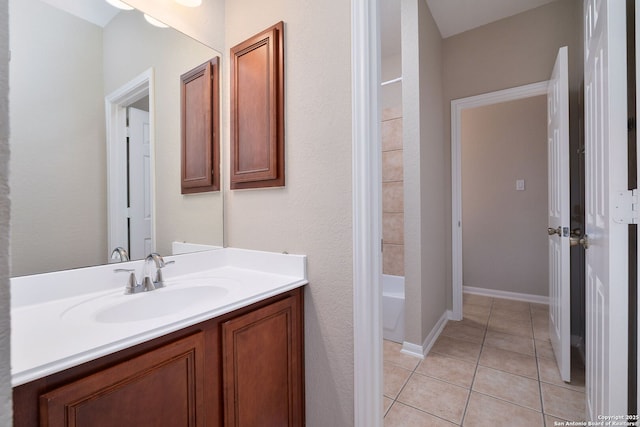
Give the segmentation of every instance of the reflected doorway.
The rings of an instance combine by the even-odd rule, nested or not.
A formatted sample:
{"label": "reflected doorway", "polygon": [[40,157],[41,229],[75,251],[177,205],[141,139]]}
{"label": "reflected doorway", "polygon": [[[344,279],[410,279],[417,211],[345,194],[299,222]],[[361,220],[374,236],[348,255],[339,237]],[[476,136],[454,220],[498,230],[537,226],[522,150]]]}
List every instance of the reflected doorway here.
{"label": "reflected doorway", "polygon": [[131,259],[141,259],[155,250],[154,179],[154,157],[153,70],[149,69],[105,98],[107,130],[107,141],[108,163],[107,167],[108,219],[108,254],[116,247],[126,248]]}

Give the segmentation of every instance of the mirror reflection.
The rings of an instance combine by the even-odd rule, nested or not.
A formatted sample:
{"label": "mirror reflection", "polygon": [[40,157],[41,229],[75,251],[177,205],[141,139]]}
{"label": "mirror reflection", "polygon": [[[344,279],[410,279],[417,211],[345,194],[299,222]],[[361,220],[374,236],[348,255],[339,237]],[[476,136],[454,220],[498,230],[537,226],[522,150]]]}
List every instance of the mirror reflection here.
{"label": "mirror reflection", "polygon": [[[180,189],[180,75],[220,54],[173,29],[151,26],[138,11],[122,11],[97,0],[91,8],[71,13],[60,8],[68,4],[76,8],[95,2],[63,0],[10,0],[10,61],[11,243],[12,276],[17,276],[108,263],[114,247],[125,247],[136,260],[155,250],[164,255],[172,253],[172,241],[223,246],[222,214],[222,192],[182,195]],[[129,138],[114,138],[118,121],[129,122]],[[142,141],[134,150],[134,136]],[[118,147],[113,140],[119,140],[126,148]]]}

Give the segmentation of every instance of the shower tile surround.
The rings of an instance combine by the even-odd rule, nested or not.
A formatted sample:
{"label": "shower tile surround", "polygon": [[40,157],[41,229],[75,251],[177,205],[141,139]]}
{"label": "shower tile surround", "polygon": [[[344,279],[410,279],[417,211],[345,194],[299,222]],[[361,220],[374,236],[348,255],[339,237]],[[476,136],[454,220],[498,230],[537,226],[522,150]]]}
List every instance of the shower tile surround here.
{"label": "shower tile surround", "polygon": [[464,294],[464,318],[461,322],[449,321],[427,357],[423,360],[401,353],[401,345],[390,341],[384,341],[384,395],[385,427],[406,426],[552,426],[559,421],[585,421],[585,379],[583,366],[572,366],[572,383],[564,383],[559,376],[548,335],[544,333],[548,328],[548,309],[546,305],[524,303],[468,294]]}
{"label": "shower tile surround", "polygon": [[402,130],[402,113],[401,108],[385,108],[382,114],[382,170],[383,214],[383,273],[391,275],[404,276],[404,213],[403,180],[403,153]]}

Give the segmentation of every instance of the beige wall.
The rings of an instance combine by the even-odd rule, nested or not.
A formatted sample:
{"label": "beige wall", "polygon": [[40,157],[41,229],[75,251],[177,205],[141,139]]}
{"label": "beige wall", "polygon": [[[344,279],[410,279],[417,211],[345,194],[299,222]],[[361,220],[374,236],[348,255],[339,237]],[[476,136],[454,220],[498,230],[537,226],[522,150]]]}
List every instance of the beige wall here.
{"label": "beige wall", "polygon": [[223,246],[223,192],[210,192],[191,195],[182,195],[180,185],[180,146],[181,142],[180,127],[180,75],[216,56],[223,55],[177,31],[154,27],[147,24],[140,13],[120,13],[104,28],[104,77],[105,95],[115,91],[152,66],[154,70],[155,102],[155,167],[156,233],[157,251],[162,254],[171,254],[171,241],[179,241]]}
{"label": "beige wall", "polygon": [[[547,236],[544,231],[547,223],[547,208],[546,95],[465,110],[462,112],[461,131],[463,251],[463,269],[464,285],[495,290],[547,296],[548,292],[548,273]],[[525,191],[516,191],[516,182],[519,178],[525,180]]]}
{"label": "beige wall", "polygon": [[8,88],[9,63],[8,56],[9,48],[8,19],[8,0],[0,0],[0,362],[0,413],[0,426],[9,427],[12,423],[12,409],[10,369],[10,311],[9,278],[10,274],[9,255],[9,227],[10,207],[8,182],[9,162],[9,131]]}
{"label": "beige wall", "polygon": [[11,83],[11,146],[12,244],[11,251],[13,275],[21,275],[102,263],[106,262],[106,172],[104,110],[102,76],[102,33],[101,28],[36,0],[11,0],[11,42],[12,59],[10,63]]}
{"label": "beige wall", "polygon": [[[276,0],[267,3],[257,0],[234,0],[226,4],[226,43],[229,48],[281,20],[285,22],[285,124],[286,188],[229,191],[225,194],[226,228],[229,246],[272,251],[308,254],[309,285],[305,291],[306,413],[308,426],[350,426],[354,423],[352,238],[351,133],[351,92],[350,3],[342,1]],[[225,89],[228,94],[228,57],[225,53],[224,66],[226,77]],[[228,157],[228,129],[224,144]],[[229,117],[227,108],[223,120],[228,125]]]}
{"label": "beige wall", "polygon": [[[581,38],[582,2],[578,0],[559,0],[546,5],[446,39],[443,44],[443,61],[444,77],[443,82],[445,121],[445,175],[447,179],[445,186],[446,227],[449,231],[451,225],[450,136],[450,100],[462,98],[549,79],[558,49],[565,45],[569,47],[571,138],[573,145],[577,143],[579,132],[579,112],[578,95],[582,78],[582,47]],[[450,282],[451,240],[447,239],[446,245],[448,282]],[[451,291],[449,287],[447,305],[451,306]]]}
{"label": "beige wall", "polygon": [[446,310],[446,254],[444,250],[449,233],[444,225],[446,224],[444,203],[446,194],[442,99],[442,63],[443,45],[438,29],[425,2],[421,0],[402,0],[401,8],[402,24],[403,115],[405,240],[405,341],[420,346]]}
{"label": "beige wall", "polygon": [[[380,100],[383,111],[390,108],[392,109],[401,107],[402,103],[402,82],[397,82],[382,86]],[[392,55],[382,58],[381,63],[381,81],[385,82],[402,76],[402,61],[401,54]]]}

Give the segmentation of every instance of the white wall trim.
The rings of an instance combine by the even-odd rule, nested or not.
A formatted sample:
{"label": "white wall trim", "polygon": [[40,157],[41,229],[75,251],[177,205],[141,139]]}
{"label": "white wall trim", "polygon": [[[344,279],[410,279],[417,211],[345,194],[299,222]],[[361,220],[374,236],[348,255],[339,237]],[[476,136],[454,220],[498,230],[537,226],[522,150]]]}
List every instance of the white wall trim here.
{"label": "white wall trim", "polygon": [[382,331],[381,314],[382,310],[381,273],[381,218],[382,214],[381,197],[381,150],[379,97],[380,87],[380,57],[378,15],[378,0],[351,0],[352,113],[352,186],[353,254],[354,384],[354,427],[382,427],[383,420],[382,389]]}
{"label": "white wall trim", "polygon": [[447,309],[436,323],[421,345],[411,343],[405,341],[401,350],[402,353],[417,357],[424,359],[431,349],[442,332],[448,321],[448,320],[452,319],[452,311]]}
{"label": "white wall trim", "polygon": [[116,246],[127,247],[128,239],[127,221],[123,214],[127,208],[127,183],[126,146],[122,143],[127,135],[123,133],[126,126],[126,107],[148,95],[149,99],[150,154],[151,158],[150,170],[151,176],[151,190],[152,222],[152,246],[155,251],[156,239],[156,233],[155,162],[156,157],[155,148],[155,119],[154,68],[150,68],[105,97],[106,139],[107,163],[107,217],[108,223],[107,246],[107,257]]}
{"label": "white wall trim", "polygon": [[463,286],[464,293],[486,296],[505,299],[541,304],[549,305],[549,297],[531,294],[521,293],[506,291],[489,289],[469,286]]}
{"label": "white wall trim", "polygon": [[541,95],[546,95],[548,82],[545,81],[526,85],[451,101],[451,154],[452,186],[452,293],[453,305],[452,316],[453,320],[462,320],[463,271],[462,250],[462,188],[461,175],[462,171],[461,162],[461,118],[463,110]]}
{"label": "white wall trim", "polygon": [[425,355],[424,353],[423,346],[421,345],[415,344],[405,341],[402,345],[401,353],[416,357],[422,359],[424,359]]}

